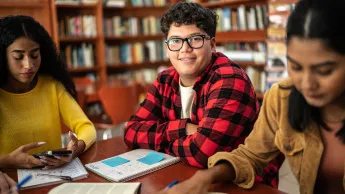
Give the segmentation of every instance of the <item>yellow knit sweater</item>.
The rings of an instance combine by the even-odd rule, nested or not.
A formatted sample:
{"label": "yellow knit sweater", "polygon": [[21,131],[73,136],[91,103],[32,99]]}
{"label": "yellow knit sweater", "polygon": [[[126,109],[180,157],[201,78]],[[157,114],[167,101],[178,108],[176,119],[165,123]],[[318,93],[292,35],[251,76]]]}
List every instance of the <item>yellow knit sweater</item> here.
{"label": "yellow knit sweater", "polygon": [[79,139],[84,141],[86,145],[85,150],[89,148],[96,139],[96,132],[93,125],[73,98],[65,89],[63,85],[49,76],[39,76],[37,84],[31,91],[25,93],[19,94],[10,93],[0,89],[0,155],[8,154],[22,145],[34,142],[46,142],[46,144],[38,148],[29,151],[30,154],[55,149],[61,148],[61,121],[75,133]]}

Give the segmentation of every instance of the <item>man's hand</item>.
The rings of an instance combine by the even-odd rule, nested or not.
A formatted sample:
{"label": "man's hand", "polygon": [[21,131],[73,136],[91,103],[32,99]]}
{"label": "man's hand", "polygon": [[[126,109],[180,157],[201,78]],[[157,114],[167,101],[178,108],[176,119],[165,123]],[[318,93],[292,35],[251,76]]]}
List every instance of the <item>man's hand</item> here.
{"label": "man's hand", "polygon": [[46,164],[44,168],[47,169],[55,168],[70,162],[75,157],[82,153],[85,147],[85,145],[84,141],[78,140],[78,138],[70,131],[69,133],[70,141],[67,147],[67,150],[72,150],[72,154],[69,156],[54,156],[54,158],[50,157],[40,156],[41,160],[45,162]]}
{"label": "man's hand", "polygon": [[43,162],[38,159],[27,153],[30,149],[36,148],[41,146],[46,143],[44,142],[34,142],[36,143],[32,143],[21,146],[14,151],[9,154],[8,157],[7,165],[4,167],[13,168],[31,168],[44,165],[44,162]]}
{"label": "man's hand", "polygon": [[190,124],[192,123],[187,123],[186,127],[186,131],[187,135],[193,135],[196,131],[197,133],[198,125]]}

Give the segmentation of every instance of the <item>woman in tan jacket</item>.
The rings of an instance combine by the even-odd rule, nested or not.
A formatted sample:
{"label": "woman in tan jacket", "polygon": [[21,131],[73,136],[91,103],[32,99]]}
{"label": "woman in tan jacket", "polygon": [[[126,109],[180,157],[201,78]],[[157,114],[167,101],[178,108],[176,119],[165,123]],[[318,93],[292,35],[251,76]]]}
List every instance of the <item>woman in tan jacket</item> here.
{"label": "woman in tan jacket", "polygon": [[293,172],[299,183],[301,194],[326,193],[344,193],[345,120],[345,29],[340,19],[345,17],[345,0],[339,0],[327,1],[323,0],[301,0],[296,6],[289,18],[287,28],[287,53],[289,78],[276,84],[266,93],[259,117],[255,124],[254,129],[247,138],[244,145],[240,145],[237,149],[231,152],[219,152],[209,158],[208,163],[209,169],[197,172],[192,178],[174,186],[170,190],[162,191],[162,193],[197,194],[207,193],[207,189],[210,184],[223,181],[231,181],[243,188],[249,189],[254,185],[255,174],[260,174],[265,166],[280,153],[284,154]]}

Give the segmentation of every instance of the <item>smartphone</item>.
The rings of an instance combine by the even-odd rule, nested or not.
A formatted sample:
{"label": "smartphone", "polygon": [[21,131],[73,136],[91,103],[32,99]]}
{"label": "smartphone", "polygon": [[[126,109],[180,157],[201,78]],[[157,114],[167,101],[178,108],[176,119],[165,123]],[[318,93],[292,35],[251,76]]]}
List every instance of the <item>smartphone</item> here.
{"label": "smartphone", "polygon": [[72,150],[51,150],[53,151],[48,151],[39,153],[32,155],[36,158],[40,158],[40,156],[50,157],[59,156],[70,156],[72,154]]}

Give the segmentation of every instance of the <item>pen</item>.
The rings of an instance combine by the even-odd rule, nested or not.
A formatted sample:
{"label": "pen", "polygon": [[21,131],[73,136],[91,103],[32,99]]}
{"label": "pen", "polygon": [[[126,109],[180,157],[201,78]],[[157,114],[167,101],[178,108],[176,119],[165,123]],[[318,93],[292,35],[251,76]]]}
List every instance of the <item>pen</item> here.
{"label": "pen", "polygon": [[28,175],[20,181],[17,183],[17,188],[18,190],[26,183],[32,178],[32,175],[30,174]]}
{"label": "pen", "polygon": [[73,178],[70,176],[55,175],[47,174],[40,173],[36,175],[39,176],[48,176],[58,178],[64,180],[73,181]]}
{"label": "pen", "polygon": [[166,189],[170,188],[178,183],[178,180],[175,180],[169,184],[166,188]]}

